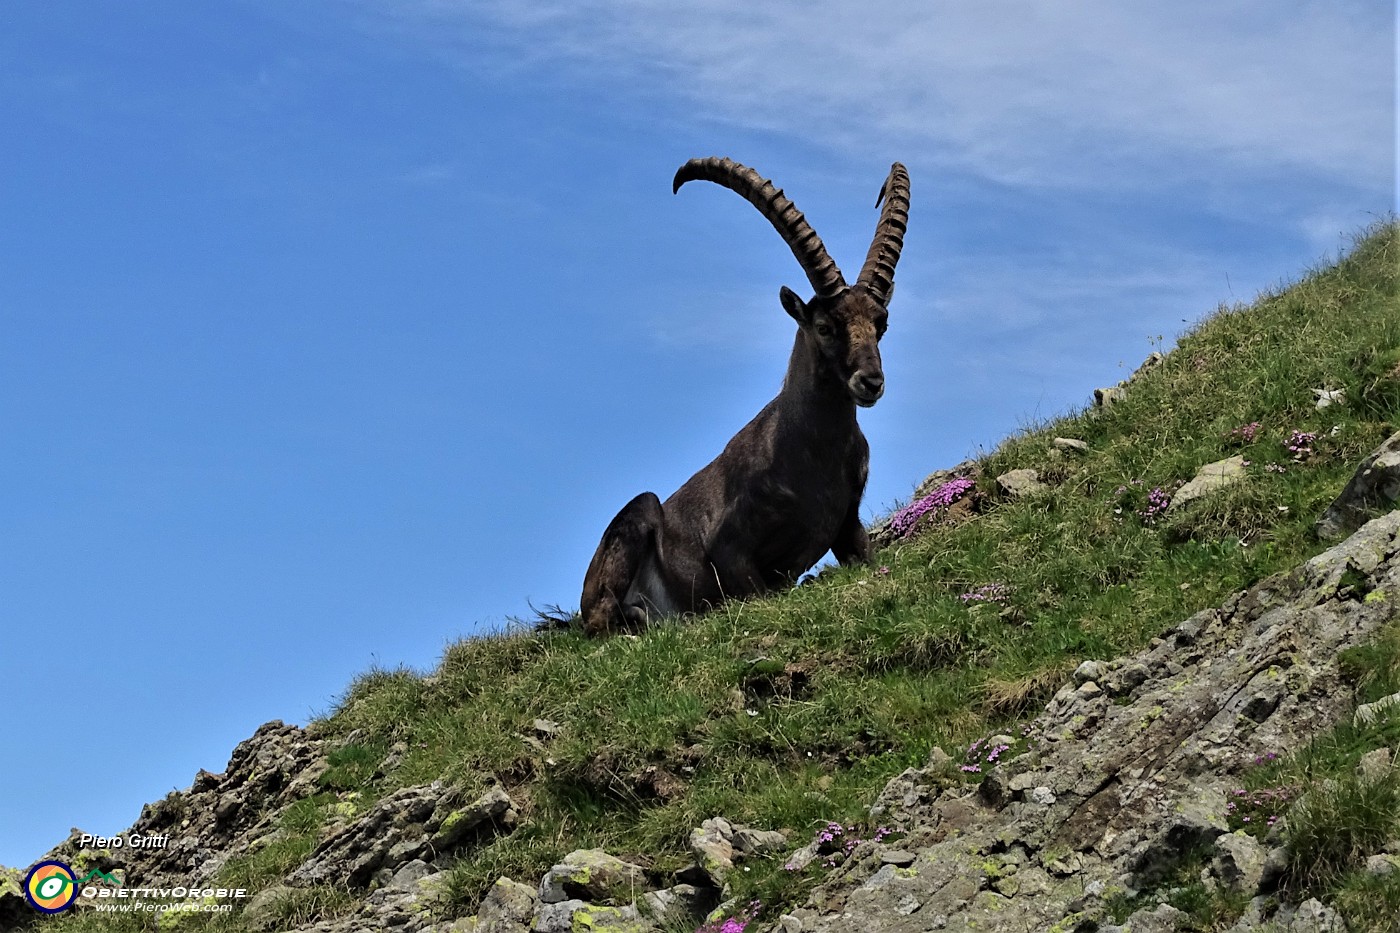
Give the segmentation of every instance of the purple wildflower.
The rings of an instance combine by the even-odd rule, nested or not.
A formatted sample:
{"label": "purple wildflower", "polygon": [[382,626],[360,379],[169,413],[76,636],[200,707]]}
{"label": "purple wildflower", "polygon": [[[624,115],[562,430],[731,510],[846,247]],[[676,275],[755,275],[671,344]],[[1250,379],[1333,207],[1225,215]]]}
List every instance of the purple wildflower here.
{"label": "purple wildflower", "polygon": [[896,535],[902,538],[910,534],[918,522],[924,515],[939,509],[948,507],[962,498],[975,486],[973,480],[966,478],[956,478],[948,481],[940,485],[927,495],[899,510],[891,517],[890,526]]}
{"label": "purple wildflower", "polygon": [[1233,429],[1225,434],[1225,438],[1230,441],[1246,444],[1253,443],[1262,425],[1256,421]]}
{"label": "purple wildflower", "polygon": [[1294,460],[1302,460],[1314,453],[1312,445],[1317,440],[1317,434],[1313,432],[1306,432],[1294,430],[1285,442],[1286,449],[1294,454]]}

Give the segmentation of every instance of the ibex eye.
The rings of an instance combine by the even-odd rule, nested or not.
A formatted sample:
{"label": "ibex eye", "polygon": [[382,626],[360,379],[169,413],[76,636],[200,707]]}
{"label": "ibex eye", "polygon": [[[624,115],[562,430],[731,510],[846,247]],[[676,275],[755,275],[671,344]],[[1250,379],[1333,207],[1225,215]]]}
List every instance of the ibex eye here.
{"label": "ibex eye", "polygon": [[817,327],[818,334],[823,337],[830,337],[834,331],[828,324],[819,324]]}

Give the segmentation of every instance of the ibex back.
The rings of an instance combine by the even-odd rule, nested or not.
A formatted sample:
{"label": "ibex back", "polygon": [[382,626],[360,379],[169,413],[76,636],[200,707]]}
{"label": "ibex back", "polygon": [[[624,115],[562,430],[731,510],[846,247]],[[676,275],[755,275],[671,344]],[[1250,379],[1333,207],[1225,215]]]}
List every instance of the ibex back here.
{"label": "ibex back", "polygon": [[855,407],[871,407],[884,393],[885,383],[878,343],[887,328],[887,310],[908,217],[909,178],[903,165],[894,163],[875,203],[884,207],[857,283],[849,287],[818,236],[790,200],[750,168],[725,158],[691,159],[675,175],[673,192],[690,180],[708,180],[734,191],[756,206],[788,244],[816,293],[806,302],[785,286],[780,291],[781,305],[799,326],[780,393],[726,445],[723,451],[663,503],[650,491],[631,500],[608,526],[586,573],[581,603],[582,624],[589,633],[643,626],[650,618],[714,607],[727,598],[743,597],[789,585],[830,550],[843,565],[867,561],[870,547],[858,513],[868,474],[869,446],[857,422]]}

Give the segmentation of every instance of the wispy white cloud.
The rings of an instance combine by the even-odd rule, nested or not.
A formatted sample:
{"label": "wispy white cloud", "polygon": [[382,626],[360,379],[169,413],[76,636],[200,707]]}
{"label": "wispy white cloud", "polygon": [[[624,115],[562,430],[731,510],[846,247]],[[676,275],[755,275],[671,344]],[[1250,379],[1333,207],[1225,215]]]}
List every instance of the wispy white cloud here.
{"label": "wispy white cloud", "polygon": [[1012,185],[1136,185],[1146,181],[1193,180],[1223,167],[1255,173],[1302,172],[1334,183],[1389,191],[1395,146],[1393,8],[1380,0],[1188,2],[1126,5],[1114,0],[938,3],[879,0],[853,4],[830,0],[785,0],[757,5],[737,0],[678,5],[664,0],[402,0],[374,5],[400,23],[432,24],[431,34],[479,43],[484,26],[521,61],[644,77],[715,121],[790,134],[852,153],[916,152],[924,162]]}
{"label": "wispy white cloud", "polygon": [[420,165],[403,171],[397,176],[397,180],[405,184],[423,186],[432,186],[452,181],[457,177],[458,171],[456,164],[445,162],[436,162],[428,164]]}

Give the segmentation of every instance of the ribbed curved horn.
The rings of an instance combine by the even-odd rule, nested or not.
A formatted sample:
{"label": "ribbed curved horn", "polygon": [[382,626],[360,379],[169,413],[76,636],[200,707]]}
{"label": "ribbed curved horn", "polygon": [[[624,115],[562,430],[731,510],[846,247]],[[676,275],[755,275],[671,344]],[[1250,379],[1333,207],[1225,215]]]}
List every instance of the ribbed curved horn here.
{"label": "ribbed curved horn", "polygon": [[886,304],[890,297],[896,265],[901,252],[908,219],[910,180],[905,167],[897,162],[892,165],[890,172],[881,189],[876,202],[877,208],[883,201],[884,207],[871,245],[857,282],[882,304]]}
{"label": "ribbed curved horn", "polygon": [[819,237],[796,207],[783,193],[751,168],[726,158],[711,157],[690,160],[677,171],[673,183],[673,194],[687,181],[707,180],[732,190],[746,199],[766,217],[788,245],[808,278],[817,296],[831,297],[846,289],[847,284]]}

